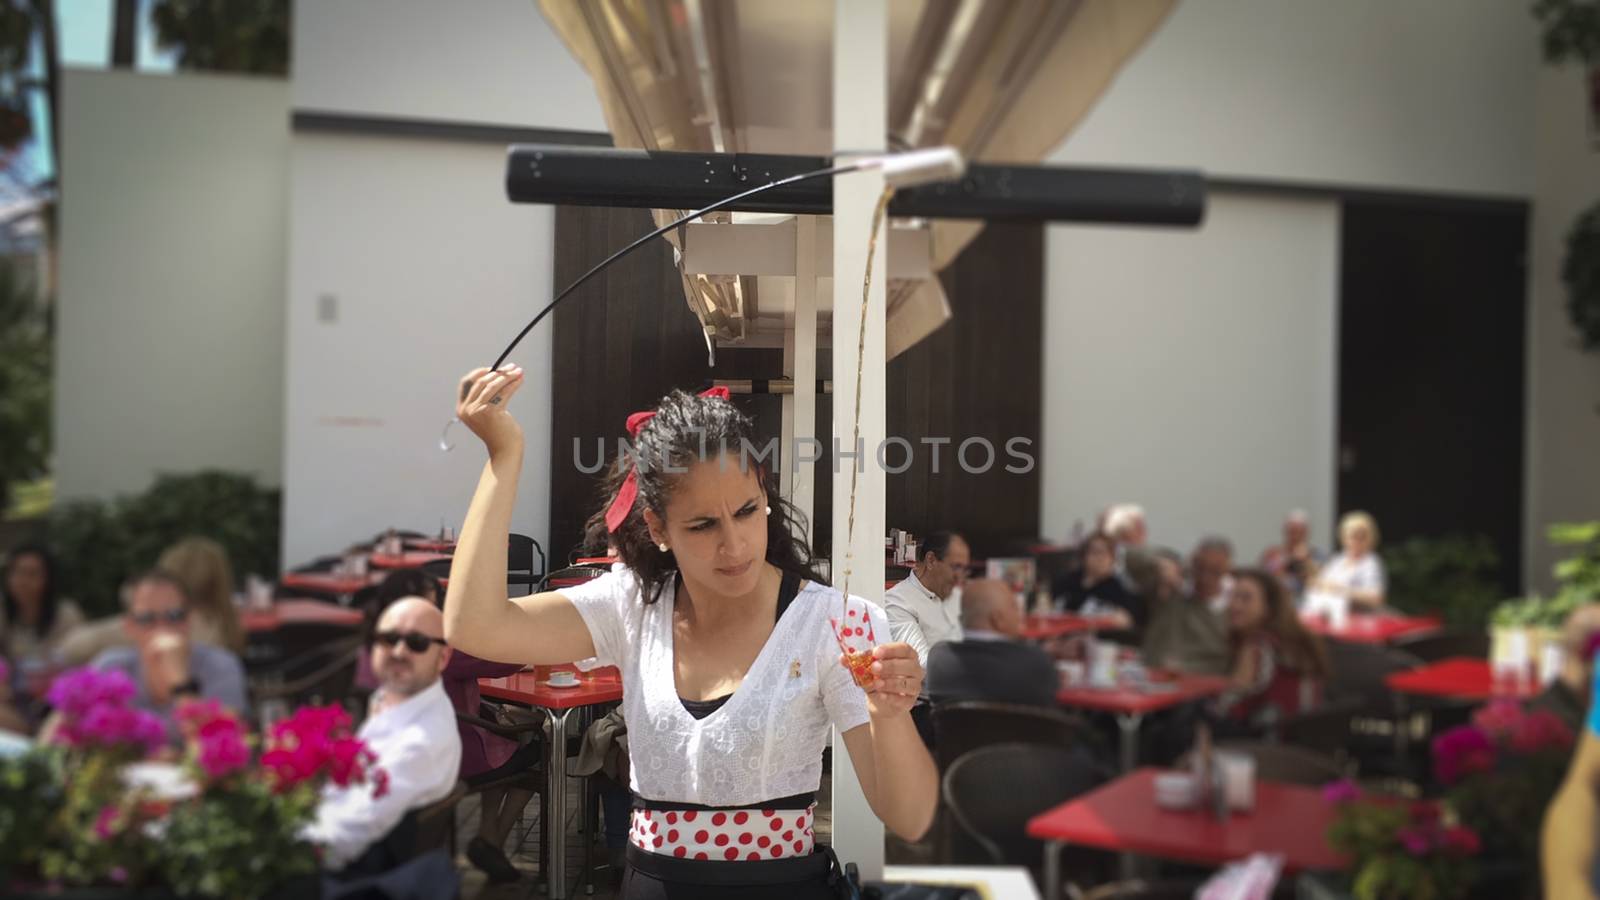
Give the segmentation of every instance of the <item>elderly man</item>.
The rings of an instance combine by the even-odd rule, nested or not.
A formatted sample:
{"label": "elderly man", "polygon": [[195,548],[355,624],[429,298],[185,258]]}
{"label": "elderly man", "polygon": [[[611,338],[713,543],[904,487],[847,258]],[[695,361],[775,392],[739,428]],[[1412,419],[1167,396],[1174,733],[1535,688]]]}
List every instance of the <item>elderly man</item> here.
{"label": "elderly man", "polygon": [[970,559],[970,551],[965,540],[954,532],[942,531],[931,534],[919,548],[921,555],[909,577],[887,590],[883,604],[893,632],[893,641],[909,643],[916,650],[920,662],[926,667],[930,648],[938,642],[961,639],[960,602],[953,594],[965,581]]}
{"label": "elderly man", "polygon": [[1209,537],[1201,541],[1191,557],[1189,596],[1175,598],[1159,604],[1153,611],[1142,650],[1147,665],[1194,674],[1228,675],[1229,645],[1226,620],[1227,587],[1232,566],[1232,546],[1225,538]]}
{"label": "elderly man", "polygon": [[131,644],[104,649],[91,663],[94,669],[124,671],[139,687],[136,704],[164,718],[170,740],[176,742],[180,737],[172,717],[177,702],[185,697],[215,699],[242,716],[247,708],[245,671],[239,659],[228,650],[190,640],[190,598],[182,582],[169,573],[155,570],[135,576],[122,590],[125,609],[122,626]]}
{"label": "elderly man", "polygon": [[1324,555],[1310,543],[1309,516],[1302,510],[1292,510],[1283,522],[1283,543],[1264,549],[1260,561],[1260,568],[1278,577],[1290,591],[1293,597],[1298,598],[1304,593],[1309,579],[1324,560]]}
{"label": "elderly man", "polygon": [[[423,598],[409,597],[395,601],[381,613],[373,637],[371,664],[380,683],[358,735],[376,755],[376,764],[388,774],[388,791],[376,798],[370,785],[355,785],[342,789],[330,785],[324,792],[315,819],[307,828],[304,837],[324,848],[323,867],[333,872],[344,869],[367,853],[396,827],[409,811],[447,797],[456,783],[462,749],[454,711],[440,679],[451,652],[444,642],[441,610]],[[362,860],[361,870],[386,868],[384,860]]]}
{"label": "elderly man", "polygon": [[933,704],[967,701],[992,701],[1049,707],[1054,705],[1058,678],[1052,658],[1040,648],[1020,641],[1023,616],[1010,587],[999,580],[983,579],[967,583],[961,595],[963,639],[937,644],[929,654],[926,679],[928,693]]}

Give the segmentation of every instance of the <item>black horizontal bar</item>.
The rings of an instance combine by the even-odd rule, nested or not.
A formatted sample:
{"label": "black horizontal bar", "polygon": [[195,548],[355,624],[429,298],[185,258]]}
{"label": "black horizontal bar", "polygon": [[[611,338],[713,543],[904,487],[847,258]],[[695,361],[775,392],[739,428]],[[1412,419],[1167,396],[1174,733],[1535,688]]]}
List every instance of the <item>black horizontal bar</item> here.
{"label": "black horizontal bar", "polygon": [[[1189,226],[1200,224],[1205,211],[1206,179],[1196,171],[1038,166],[971,165],[962,180],[898,190],[888,209],[892,215],[906,217]],[[524,143],[509,148],[506,179],[507,193],[512,202],[695,210],[733,194],[785,177],[828,167],[832,162],[824,157],[753,154],[705,154]],[[741,211],[799,214],[832,213],[832,179],[819,179],[776,188],[730,208]]]}

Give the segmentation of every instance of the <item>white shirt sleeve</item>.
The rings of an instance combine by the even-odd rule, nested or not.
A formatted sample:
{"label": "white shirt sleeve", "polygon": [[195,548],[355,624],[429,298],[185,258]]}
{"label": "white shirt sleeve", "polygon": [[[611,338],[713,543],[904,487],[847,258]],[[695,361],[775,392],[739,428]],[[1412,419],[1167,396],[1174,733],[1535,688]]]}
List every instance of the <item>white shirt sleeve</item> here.
{"label": "white shirt sleeve", "polygon": [[622,664],[628,645],[624,616],[629,604],[639,602],[636,576],[628,569],[614,570],[581,585],[559,588],[556,592],[569,600],[577,610],[588,628],[595,651],[593,666],[613,666]]}
{"label": "white shirt sleeve", "polygon": [[1380,593],[1386,593],[1386,575],[1381,558],[1375,553],[1369,553],[1360,568],[1356,582],[1357,587],[1368,590],[1374,590]]}
{"label": "white shirt sleeve", "polygon": [[907,643],[916,651],[921,664],[925,667],[930,646],[915,612],[908,603],[891,591],[885,594],[885,603],[887,614],[887,620],[893,641]]}
{"label": "white shirt sleeve", "polygon": [[369,783],[325,790],[315,818],[303,831],[303,837],[324,848],[322,865],[325,870],[338,871],[352,862],[396,827],[408,811],[439,799],[434,787],[439,781],[438,772],[449,763],[452,776],[459,765],[459,748],[452,764],[445,747],[453,742],[458,749],[459,742],[430,741],[420,732],[385,750],[381,764],[389,778],[389,790],[382,798],[373,798],[373,785]]}
{"label": "white shirt sleeve", "polygon": [[[865,723],[869,720],[865,691],[856,684],[850,672],[840,660],[841,653],[837,641],[830,633],[820,645],[818,664],[824,707],[832,724],[841,734]],[[851,597],[849,603],[851,609],[865,608],[871,619],[872,628],[882,642],[882,636],[889,631],[889,624],[882,608],[858,597]]]}

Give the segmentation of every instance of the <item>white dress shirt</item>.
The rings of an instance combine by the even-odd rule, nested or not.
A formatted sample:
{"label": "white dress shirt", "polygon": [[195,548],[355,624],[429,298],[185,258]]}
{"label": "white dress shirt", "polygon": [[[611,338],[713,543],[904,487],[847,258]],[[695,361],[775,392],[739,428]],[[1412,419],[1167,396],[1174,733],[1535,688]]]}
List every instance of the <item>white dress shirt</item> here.
{"label": "white dress shirt", "polygon": [[931,646],[941,641],[960,640],[962,636],[959,595],[953,591],[950,597],[942,600],[922,584],[913,571],[909,577],[888,590],[884,597],[884,605],[895,641],[908,643],[916,650],[921,664],[925,667]]}
{"label": "white dress shirt", "polygon": [[303,837],[324,848],[323,867],[331,872],[343,869],[398,825],[407,812],[442,799],[452,791],[459,775],[461,747],[455,712],[439,679],[424,690],[368,717],[356,733],[376,755],[376,763],[390,778],[386,795],[374,799],[371,781],[342,789],[330,784],[324,789],[315,820],[306,827]]}

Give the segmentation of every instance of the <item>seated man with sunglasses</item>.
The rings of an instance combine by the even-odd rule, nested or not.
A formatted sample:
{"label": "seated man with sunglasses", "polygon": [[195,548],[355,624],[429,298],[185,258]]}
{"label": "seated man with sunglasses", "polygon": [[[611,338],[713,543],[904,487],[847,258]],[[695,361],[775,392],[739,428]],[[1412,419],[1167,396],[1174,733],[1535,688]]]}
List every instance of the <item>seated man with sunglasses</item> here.
{"label": "seated man with sunglasses", "polygon": [[123,627],[132,644],[104,649],[91,664],[95,669],[124,671],[140,688],[135,703],[165,719],[170,742],[176,743],[181,739],[171,714],[183,698],[215,699],[242,716],[247,713],[246,677],[241,661],[229,650],[190,640],[190,599],[186,588],[175,576],[160,570],[148,571],[129,580],[122,591],[125,608]]}
{"label": "seated man with sunglasses", "polygon": [[444,642],[441,610],[422,598],[407,596],[386,607],[377,620],[371,651],[372,670],[380,683],[357,734],[376,755],[376,764],[388,774],[387,792],[377,798],[371,785],[330,786],[324,791],[315,818],[303,836],[324,848],[324,869],[348,876],[375,875],[405,861],[390,855],[383,841],[411,811],[449,796],[457,781],[461,750],[455,712],[439,678],[452,652]]}

